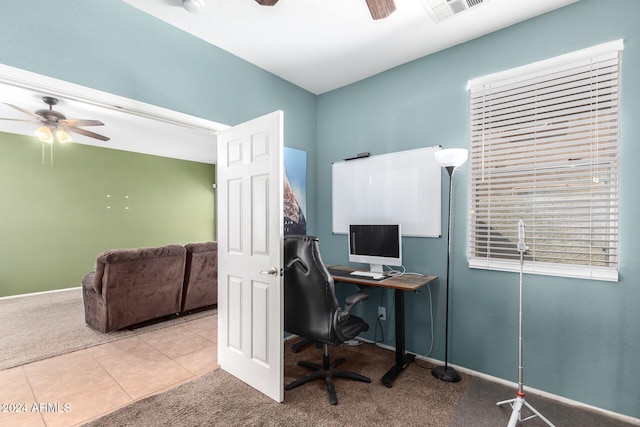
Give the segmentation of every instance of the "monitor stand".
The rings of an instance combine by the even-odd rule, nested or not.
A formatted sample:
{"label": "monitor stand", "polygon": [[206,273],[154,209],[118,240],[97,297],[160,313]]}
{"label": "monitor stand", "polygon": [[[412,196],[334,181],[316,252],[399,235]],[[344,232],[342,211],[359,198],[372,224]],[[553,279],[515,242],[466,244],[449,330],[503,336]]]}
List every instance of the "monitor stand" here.
{"label": "monitor stand", "polygon": [[383,274],[384,273],[383,266],[382,264],[370,264],[370,272]]}

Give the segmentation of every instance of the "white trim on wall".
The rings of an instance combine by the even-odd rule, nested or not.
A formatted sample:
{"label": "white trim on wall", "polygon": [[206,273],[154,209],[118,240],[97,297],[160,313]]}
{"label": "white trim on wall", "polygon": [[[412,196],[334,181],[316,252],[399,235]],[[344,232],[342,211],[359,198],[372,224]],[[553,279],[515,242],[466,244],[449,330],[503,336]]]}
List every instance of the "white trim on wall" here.
{"label": "white trim on wall", "polygon": [[[106,126],[91,129],[112,138],[106,143],[74,134],[74,142],[103,147],[207,163],[215,163],[215,136],[230,126],[220,123],[72,83],[6,65],[0,63],[0,102],[14,104],[22,108],[34,111],[47,106],[40,100],[42,96],[53,96],[61,99],[61,103],[54,109],[64,112],[69,118],[98,119],[104,122]],[[31,135],[29,123],[2,121],[0,131]],[[28,119],[25,115],[4,105],[0,105],[0,117]]]}
{"label": "white trim on wall", "polygon": [[12,295],[0,297],[0,301],[4,300],[20,298],[33,296],[45,294],[56,293],[60,292],[76,290],[80,291],[82,287],[78,286],[79,287],[75,287],[59,289],[50,290],[37,292],[22,294]]}

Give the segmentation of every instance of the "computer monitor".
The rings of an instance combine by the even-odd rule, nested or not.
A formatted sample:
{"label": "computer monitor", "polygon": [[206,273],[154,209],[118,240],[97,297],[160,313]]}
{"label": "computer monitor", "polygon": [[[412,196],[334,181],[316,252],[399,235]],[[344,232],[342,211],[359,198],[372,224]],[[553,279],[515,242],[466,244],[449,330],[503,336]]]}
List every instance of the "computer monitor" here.
{"label": "computer monitor", "polygon": [[402,247],[401,228],[399,224],[367,224],[363,225],[350,225],[348,234],[349,256],[349,262],[368,263],[372,272],[377,272],[382,273],[383,269],[383,265],[396,266],[402,266]]}

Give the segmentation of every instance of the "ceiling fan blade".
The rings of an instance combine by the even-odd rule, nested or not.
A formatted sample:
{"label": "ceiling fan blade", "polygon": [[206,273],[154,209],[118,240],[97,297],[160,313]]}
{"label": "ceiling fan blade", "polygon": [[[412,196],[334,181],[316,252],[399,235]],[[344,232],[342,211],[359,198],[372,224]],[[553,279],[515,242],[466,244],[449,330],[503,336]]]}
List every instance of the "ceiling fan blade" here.
{"label": "ceiling fan blade", "polygon": [[19,119],[7,118],[0,118],[0,120],[12,121],[23,122],[34,123],[34,121],[32,120]]}
{"label": "ceiling fan blade", "polygon": [[371,15],[374,20],[382,19],[387,17],[397,9],[393,0],[366,0],[366,2],[370,11]]}
{"label": "ceiling fan blade", "polygon": [[254,0],[258,3],[263,6],[271,6],[275,5],[278,1],[279,0]]}
{"label": "ceiling fan blade", "polygon": [[39,121],[46,122],[46,118],[34,113],[11,104],[6,103],[2,103],[12,108],[31,116],[39,120]]}
{"label": "ceiling fan blade", "polygon": [[78,128],[74,126],[64,126],[63,128],[68,131],[86,136],[104,141],[106,141],[110,140],[110,138],[84,129]]}
{"label": "ceiling fan blade", "polygon": [[59,123],[68,126],[99,126],[104,125],[104,123],[98,120],[92,120],[72,119],[62,119],[64,120],[59,120]]}

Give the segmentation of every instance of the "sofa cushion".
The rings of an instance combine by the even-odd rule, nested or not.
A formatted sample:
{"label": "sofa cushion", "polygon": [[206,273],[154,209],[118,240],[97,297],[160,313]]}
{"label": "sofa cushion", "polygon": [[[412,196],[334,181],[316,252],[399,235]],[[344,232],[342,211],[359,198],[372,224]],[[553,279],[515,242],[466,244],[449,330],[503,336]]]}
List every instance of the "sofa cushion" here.
{"label": "sofa cushion", "polygon": [[168,245],[160,247],[147,247],[127,249],[114,249],[105,251],[99,255],[96,262],[96,266],[94,278],[94,286],[95,290],[98,294],[102,294],[102,287],[107,278],[104,274],[106,264],[112,264],[129,261],[132,262],[140,260],[176,256],[184,256],[185,250],[181,245]]}
{"label": "sofa cushion", "polygon": [[128,249],[107,250],[98,256],[95,273],[88,273],[83,279],[85,303],[85,318],[90,325],[99,330],[106,332],[148,320],[180,312],[186,249],[179,245],[167,245],[169,246]]}
{"label": "sofa cushion", "polygon": [[217,304],[218,289],[217,282],[218,263],[217,256],[217,242],[204,242],[202,243],[190,243],[185,245],[186,255],[185,276],[183,289],[182,306],[182,312],[210,305]]}
{"label": "sofa cushion", "polygon": [[217,252],[217,242],[210,241],[212,242],[192,243],[185,244],[185,248],[188,253],[192,253],[213,252]]}
{"label": "sofa cushion", "polygon": [[127,261],[134,261],[146,259],[185,255],[185,249],[179,245],[166,245],[168,246],[156,247],[148,247],[129,249],[119,249],[104,251],[98,258],[99,262],[112,264]]}

